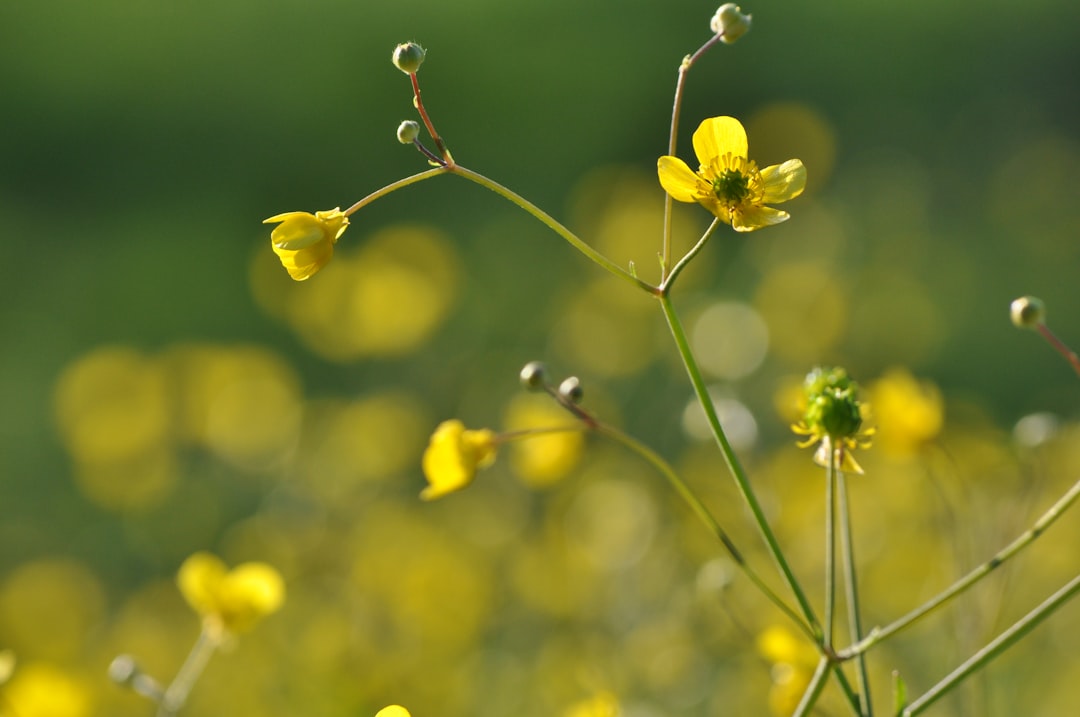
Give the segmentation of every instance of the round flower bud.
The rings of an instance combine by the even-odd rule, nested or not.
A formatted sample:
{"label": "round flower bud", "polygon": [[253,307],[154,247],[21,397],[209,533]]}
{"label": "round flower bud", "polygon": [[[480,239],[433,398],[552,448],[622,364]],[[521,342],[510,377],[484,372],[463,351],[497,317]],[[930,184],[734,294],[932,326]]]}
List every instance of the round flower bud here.
{"label": "round flower bud", "polygon": [[399,142],[406,145],[411,144],[416,140],[419,135],[420,129],[419,124],[414,121],[408,120],[402,122],[397,129],[397,138]]}
{"label": "round flower bud", "polygon": [[580,402],[583,396],[583,389],[580,381],[575,375],[567,378],[559,385],[558,390],[559,395],[565,400],[575,404]]}
{"label": "round flower bud", "polygon": [[419,69],[424,60],[426,52],[419,44],[412,42],[397,45],[392,56],[394,65],[400,70],[407,74],[415,74]]}
{"label": "round flower bud", "polygon": [[1042,301],[1036,297],[1026,296],[1014,300],[1010,307],[1010,317],[1014,325],[1020,328],[1034,328],[1043,323],[1045,318],[1045,307]]}
{"label": "round flower bud", "polygon": [[129,685],[140,672],[140,671],[134,659],[130,655],[122,654],[115,658],[110,664],[108,668],[108,677],[115,683],[119,685]]}
{"label": "round flower bud", "polygon": [[522,368],[519,375],[522,385],[529,390],[541,390],[544,386],[546,375],[545,365],[539,361],[531,361]]}
{"label": "round flower bud", "polygon": [[726,3],[717,10],[710,23],[710,27],[713,32],[722,35],[721,41],[727,44],[733,43],[750,30],[752,16],[742,14],[741,9],[734,3]]}

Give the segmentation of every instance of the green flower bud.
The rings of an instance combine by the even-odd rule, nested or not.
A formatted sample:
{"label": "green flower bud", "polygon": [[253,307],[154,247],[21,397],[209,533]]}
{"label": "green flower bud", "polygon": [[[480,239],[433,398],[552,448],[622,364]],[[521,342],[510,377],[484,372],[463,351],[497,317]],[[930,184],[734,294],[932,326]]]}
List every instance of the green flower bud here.
{"label": "green flower bud", "polygon": [[727,44],[733,43],[750,30],[752,16],[742,14],[741,9],[734,3],[725,3],[716,12],[710,23],[710,27],[714,33],[721,34],[721,41]]}
{"label": "green flower bud", "polygon": [[406,145],[411,144],[416,140],[419,135],[420,129],[419,124],[414,121],[408,120],[402,122],[397,129],[397,138],[399,142]]}
{"label": "green flower bud", "polygon": [[412,42],[397,45],[392,56],[394,65],[400,70],[407,74],[415,74],[420,68],[425,58],[426,52],[419,44]]}
{"label": "green flower bud", "polygon": [[854,391],[849,390],[839,391],[827,388],[808,405],[804,418],[806,425],[818,428],[821,434],[826,435],[835,440],[855,437],[863,423],[859,403]]}
{"label": "green flower bud", "polygon": [[529,390],[535,391],[543,389],[546,377],[546,372],[544,364],[539,361],[531,361],[522,368],[519,375],[522,385]]}
{"label": "green flower bud", "polygon": [[1042,301],[1036,297],[1026,296],[1014,300],[1010,307],[1010,317],[1014,325],[1020,328],[1034,328],[1044,323],[1045,317],[1045,307]]}
{"label": "green flower bud", "polygon": [[565,400],[571,403],[576,404],[580,402],[583,397],[583,389],[580,381],[576,376],[572,376],[565,379],[560,385],[558,389],[559,395]]}

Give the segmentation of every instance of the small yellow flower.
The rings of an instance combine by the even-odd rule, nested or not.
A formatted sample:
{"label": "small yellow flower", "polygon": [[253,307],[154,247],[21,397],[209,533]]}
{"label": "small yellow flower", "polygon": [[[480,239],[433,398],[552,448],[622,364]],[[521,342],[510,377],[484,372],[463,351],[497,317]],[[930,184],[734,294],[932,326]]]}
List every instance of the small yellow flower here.
{"label": "small yellow flower", "polygon": [[563,717],[619,717],[621,712],[618,700],[613,694],[605,691],[575,703],[564,711]]}
{"label": "small yellow flower", "polygon": [[203,618],[204,627],[216,637],[222,639],[248,630],[262,618],[278,610],[284,601],[285,595],[284,580],[278,571],[270,565],[259,562],[248,562],[229,570],[219,558],[206,552],[198,552],[186,559],[178,571],[177,582],[181,593],[190,606]]}
{"label": "small yellow flower", "polygon": [[917,380],[907,369],[895,368],[885,373],[881,378],[869,386],[868,392],[874,409],[874,422],[881,429],[876,440],[890,456],[907,457],[915,454],[941,432],[944,422],[944,403],[940,390],[931,382]]}
{"label": "small yellow flower", "polygon": [[857,448],[868,448],[875,429],[863,427],[870,407],[858,398],[858,386],[842,368],[819,368],[810,372],[804,381],[804,419],[791,427],[794,432],[807,438],[797,444],[802,448],[818,444],[814,459],[817,464],[827,467],[833,459],[840,469],[852,473],[863,474],[862,469],[851,453]]}
{"label": "small yellow flower", "polygon": [[431,500],[462,489],[471,483],[478,469],[491,465],[495,460],[498,442],[496,434],[488,429],[468,430],[460,420],[455,419],[442,422],[435,430],[423,455],[422,468],[429,485],[421,493],[421,499]]}
{"label": "small yellow flower", "polygon": [[748,141],[743,126],[733,117],[721,116],[704,120],[693,135],[693,144],[700,166],[696,173],[681,159],[671,156],[661,157],[658,161],[659,180],[666,192],[677,201],[698,203],[737,231],[746,232],[785,221],[790,217],[788,213],[765,206],[790,200],[802,193],[806,180],[806,172],[801,160],[794,159],[759,170],[756,163],[747,158]]}
{"label": "small yellow flower", "polygon": [[298,281],[306,280],[329,262],[332,256],[334,244],[348,226],[349,220],[339,208],[313,213],[303,212],[288,212],[268,218],[262,223],[281,223],[272,230],[271,240],[273,249],[292,278]]}
{"label": "small yellow flower", "polygon": [[398,705],[391,705],[380,710],[375,717],[411,717],[409,711],[403,707]]}

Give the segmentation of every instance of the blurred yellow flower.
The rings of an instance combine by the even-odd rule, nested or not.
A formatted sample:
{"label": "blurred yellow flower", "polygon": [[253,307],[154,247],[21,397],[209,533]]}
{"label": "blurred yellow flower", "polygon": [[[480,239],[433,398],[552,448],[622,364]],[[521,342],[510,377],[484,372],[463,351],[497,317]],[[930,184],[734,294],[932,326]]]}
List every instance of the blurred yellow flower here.
{"label": "blurred yellow flower", "polygon": [[817,651],[805,641],[800,639],[784,627],[775,625],[768,628],[758,635],[756,642],[757,650],[771,665],[771,673],[772,684],[768,697],[769,710],[775,715],[784,716],[792,714],[799,703],[810,681],[818,660]]}
{"label": "blurred yellow flower", "polygon": [[876,442],[890,455],[902,457],[914,454],[920,446],[935,438],[942,430],[944,419],[944,405],[940,390],[931,382],[917,380],[907,369],[895,368],[888,371],[878,380],[867,388],[874,411],[874,420],[879,429]]}
{"label": "blurred yellow flower", "polygon": [[280,223],[271,233],[272,248],[291,277],[298,281],[306,280],[329,262],[333,254],[333,246],[349,224],[349,220],[339,208],[313,213],[303,212],[288,212],[268,218],[262,223]]}
{"label": "blurred yellow flower", "polygon": [[375,717],[411,717],[411,716],[408,710],[398,705],[392,705],[383,708],[377,713]]}
{"label": "blurred yellow flower", "polygon": [[281,574],[270,565],[259,562],[248,562],[229,570],[219,558],[206,552],[198,552],[186,559],[178,571],[177,582],[181,593],[190,606],[203,618],[205,628],[219,639],[249,630],[262,618],[278,610],[285,600],[285,585]]}
{"label": "blurred yellow flower", "polygon": [[429,485],[421,493],[421,499],[431,500],[462,489],[471,483],[478,469],[491,465],[495,460],[498,442],[496,434],[488,429],[468,430],[460,420],[454,419],[442,422],[436,429],[423,455],[422,468]]}
{"label": "blurred yellow flower", "polygon": [[85,681],[46,663],[32,663],[23,666],[16,671],[10,683],[5,686],[3,698],[0,702],[0,714],[8,715],[9,711],[3,708],[11,706],[10,714],[20,717],[86,717],[94,712],[92,693]]}
{"label": "blurred yellow flower", "polygon": [[621,714],[618,701],[614,695],[605,691],[580,701],[572,705],[564,711],[563,717],[617,717]]}
{"label": "blurred yellow flower", "polygon": [[520,479],[529,486],[537,488],[553,485],[568,475],[579,462],[584,449],[585,438],[578,425],[569,422],[565,409],[550,400],[548,396],[537,394],[520,394],[511,401],[507,409],[505,419],[506,430],[517,438],[511,446],[511,466]]}
{"label": "blurred yellow flower", "polygon": [[747,158],[748,142],[744,127],[735,118],[724,116],[705,119],[693,135],[692,141],[700,166],[696,173],[680,158],[665,155],[658,160],[659,180],[665,190],[673,199],[683,202],[697,202],[737,231],[746,232],[785,221],[790,214],[764,205],[784,202],[797,197],[805,188],[806,172],[801,160],[794,159],[759,170],[756,163]]}

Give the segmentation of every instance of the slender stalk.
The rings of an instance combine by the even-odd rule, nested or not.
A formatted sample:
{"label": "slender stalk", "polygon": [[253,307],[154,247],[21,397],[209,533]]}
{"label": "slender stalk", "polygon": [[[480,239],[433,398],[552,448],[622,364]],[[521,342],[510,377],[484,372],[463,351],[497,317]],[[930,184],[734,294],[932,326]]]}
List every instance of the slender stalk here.
{"label": "slender stalk", "polygon": [[1016,555],[1035,540],[1071,506],[1080,494],[1080,479],[1050,507],[1035,523],[1032,527],[987,561],[974,569],[937,596],[893,622],[882,628],[873,628],[867,636],[849,647],[838,652],[837,656],[842,660],[850,659],[864,652],[871,647],[904,629],[969,588],[1002,564]]}
{"label": "slender stalk", "polygon": [[436,169],[432,172],[448,171],[470,180],[492,191],[520,207],[546,225],[589,259],[610,273],[633,284],[648,293],[655,295],[658,291],[655,287],[622,268],[591,247],[563,225],[532,203],[499,183],[460,165]]}
{"label": "slender stalk", "polygon": [[691,260],[698,254],[708,240],[722,223],[720,219],[716,217],[698,241],[678,262],[661,282],[657,288],[662,293],[670,292],[670,288],[677,277]]}
{"label": "slender stalk", "polygon": [[595,429],[600,433],[621,444],[645,460],[664,476],[679,495],[711,533],[717,537],[738,567],[762,593],[771,602],[796,624],[798,628],[812,640],[817,639],[805,620],[776,594],[750,566],[714,516],[668,462],[652,449],[634,438],[613,427],[595,421]]}
{"label": "slender stalk", "polygon": [[829,459],[826,465],[825,514],[824,526],[825,534],[824,569],[824,598],[825,602],[824,617],[824,646],[831,650],[833,646],[836,587],[835,573],[836,533],[835,521],[836,505],[836,469],[837,452],[832,449],[829,437],[824,437],[825,444],[828,448]]}
{"label": "slender stalk", "polygon": [[[684,57],[679,67],[674,98],[667,155],[674,156],[677,148],[678,128],[685,86],[686,76],[693,65],[702,55],[722,39],[723,32],[714,36],[691,55]],[[667,273],[671,258],[671,235],[673,200],[671,196],[665,193],[665,200],[661,265],[661,284],[667,277]]]}
{"label": "slender stalk", "polygon": [[429,134],[436,145],[443,159],[450,168],[454,167],[455,163],[444,142],[435,129],[423,103],[416,72],[409,74],[414,94],[415,106],[421,117]]}
{"label": "slender stalk", "polygon": [[792,717],[803,717],[809,714],[820,696],[830,672],[834,669],[834,665],[827,656],[822,655],[809,684]]}
{"label": "slender stalk", "polygon": [[784,579],[795,596],[804,615],[819,643],[821,638],[821,628],[811,605],[787,561],[768,523],[763,510],[735,453],[727,439],[699,368],[690,348],[685,332],[669,298],[665,292],[659,299],[672,334],[696,395],[705,413],[715,439],[740,492],[751,513],[766,546]]}
{"label": "slender stalk", "polygon": [[922,712],[967,677],[987,664],[1010,647],[1063,605],[1080,590],[1080,574],[1034,609],[963,663],[955,670],[909,705],[902,713],[903,717],[912,717]]}
{"label": "slender stalk", "polygon": [[438,167],[407,177],[387,185],[363,198],[355,203],[343,212],[345,216],[349,216],[365,206],[397,190],[410,185],[448,172],[450,168],[444,167]]}
{"label": "slender stalk", "polygon": [[184,706],[192,688],[201,675],[209,660],[218,646],[218,640],[204,627],[176,676],[172,682],[165,691],[159,706],[157,717],[172,717]]}
{"label": "slender stalk", "polygon": [[1068,361],[1076,373],[1080,376],[1080,357],[1074,352],[1062,341],[1043,323],[1040,323],[1035,327],[1042,337],[1060,354]]}
{"label": "slender stalk", "polygon": [[[861,612],[855,563],[852,526],[845,474],[837,470],[837,493],[840,524],[840,538],[846,590],[846,598],[850,639],[856,641],[862,638]],[[856,675],[859,691],[860,710],[863,717],[873,717],[873,711],[869,680],[865,654],[859,654],[856,658]]]}

